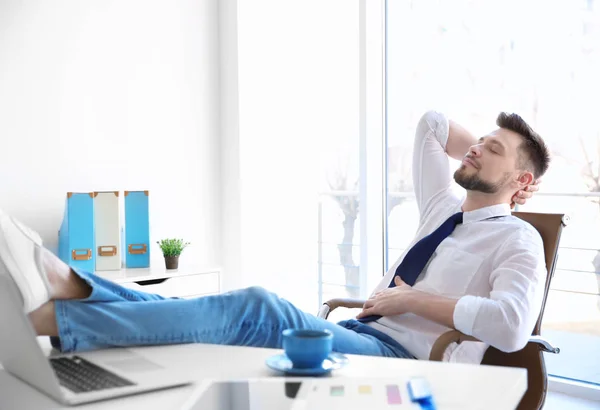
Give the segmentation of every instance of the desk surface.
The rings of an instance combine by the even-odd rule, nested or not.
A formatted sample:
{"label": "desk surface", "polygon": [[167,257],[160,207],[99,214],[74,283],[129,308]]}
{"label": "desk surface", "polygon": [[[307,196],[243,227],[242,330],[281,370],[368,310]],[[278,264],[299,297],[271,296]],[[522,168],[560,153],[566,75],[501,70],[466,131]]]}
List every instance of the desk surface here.
{"label": "desk surface", "polygon": [[[392,377],[400,375],[404,378],[422,376],[428,379],[439,409],[514,409],[526,390],[527,377],[524,369],[445,363],[400,359],[391,359],[363,356],[348,355],[350,362],[345,368],[333,372],[330,377],[352,377],[373,376]],[[270,355],[277,354],[281,350],[197,344],[137,348],[159,364],[168,365],[176,370],[189,375],[199,382],[208,378],[221,379],[281,376],[267,367],[264,362]],[[139,409],[180,409],[193,393],[197,384],[182,387],[73,407],[78,410]],[[30,409],[61,409],[66,408],[7,373],[0,367],[0,410]]]}

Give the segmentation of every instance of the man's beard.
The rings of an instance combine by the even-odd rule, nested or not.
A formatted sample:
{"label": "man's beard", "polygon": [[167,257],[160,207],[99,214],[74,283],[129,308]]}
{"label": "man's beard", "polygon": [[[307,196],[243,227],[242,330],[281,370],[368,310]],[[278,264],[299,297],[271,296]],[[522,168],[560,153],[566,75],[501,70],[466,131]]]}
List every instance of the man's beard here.
{"label": "man's beard", "polygon": [[510,176],[507,172],[499,181],[495,183],[485,181],[479,177],[477,173],[468,176],[462,167],[455,171],[454,178],[457,183],[466,190],[477,191],[488,194],[496,194],[503,186]]}

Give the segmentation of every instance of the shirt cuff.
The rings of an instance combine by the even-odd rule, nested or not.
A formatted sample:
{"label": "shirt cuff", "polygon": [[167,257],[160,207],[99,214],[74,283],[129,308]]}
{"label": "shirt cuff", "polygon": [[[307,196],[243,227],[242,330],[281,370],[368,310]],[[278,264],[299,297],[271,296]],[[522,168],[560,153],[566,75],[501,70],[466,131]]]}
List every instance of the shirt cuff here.
{"label": "shirt cuff", "polygon": [[455,306],[453,317],[454,323],[454,327],[461,332],[467,335],[472,335],[475,320],[483,302],[483,298],[470,295],[467,295],[460,298]]}

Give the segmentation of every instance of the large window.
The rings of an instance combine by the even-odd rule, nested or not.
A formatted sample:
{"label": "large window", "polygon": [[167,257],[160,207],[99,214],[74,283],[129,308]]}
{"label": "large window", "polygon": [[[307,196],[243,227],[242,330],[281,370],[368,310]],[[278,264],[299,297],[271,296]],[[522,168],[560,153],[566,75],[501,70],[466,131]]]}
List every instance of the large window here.
{"label": "large window", "polygon": [[[538,194],[522,210],[566,213],[572,218],[562,237],[558,267],[547,304],[542,333],[561,347],[561,354],[547,356],[549,374],[600,385],[600,273],[600,129],[596,117],[600,87],[600,12],[597,0],[577,1],[402,0],[360,1],[311,2],[311,11],[296,19],[303,6],[288,14],[286,22],[277,26],[278,37],[273,39],[272,32],[254,26],[248,31],[260,33],[260,38],[241,40],[243,48],[253,51],[239,63],[253,68],[242,82],[248,91],[247,114],[239,116],[243,125],[256,124],[250,148],[274,150],[272,167],[258,151],[252,163],[265,172],[251,175],[244,170],[244,177],[255,182],[257,198],[263,198],[252,207],[244,206],[248,232],[265,231],[264,218],[274,222],[269,227],[269,248],[259,241],[246,248],[246,258],[261,274],[259,283],[273,288],[308,310],[316,310],[319,302],[333,297],[352,296],[364,297],[409,243],[417,228],[418,214],[413,193],[410,158],[417,119],[428,109],[441,110],[479,136],[495,128],[494,120],[500,111],[519,112],[548,142],[555,157]],[[254,49],[268,40],[280,45],[276,55],[269,46],[258,58]],[[289,88],[268,87],[276,79]],[[377,31],[378,15],[386,31]],[[255,97],[262,93],[265,99],[257,104]],[[271,9],[280,3],[265,1]],[[385,60],[385,71],[377,69]]]}
{"label": "large window", "polygon": [[415,233],[418,213],[411,192],[411,152],[415,126],[421,114],[429,108],[443,111],[477,135],[494,129],[494,119],[500,111],[518,112],[549,142],[554,157],[551,167],[543,180],[540,193],[521,210],[566,213],[572,218],[562,237],[558,267],[548,299],[542,329],[543,335],[561,347],[561,354],[546,356],[549,374],[565,378],[600,384],[600,173],[600,126],[598,122],[600,86],[600,4],[594,0],[580,1],[566,0],[549,2],[540,0],[500,1],[476,0],[387,0],[387,69],[388,237],[387,260],[391,265]]}
{"label": "large window", "polygon": [[383,207],[384,165],[383,157],[384,145],[384,124],[382,120],[384,109],[384,18],[384,1],[343,1],[337,10],[344,9],[345,22],[336,17],[336,32],[344,31],[339,43],[345,45],[339,52],[347,58],[336,65],[337,72],[332,80],[341,86],[331,111],[346,120],[336,124],[335,130],[323,140],[321,179],[318,207],[319,300],[324,301],[337,297],[356,297],[365,298],[383,274],[384,232],[382,211]]}
{"label": "large window", "polygon": [[[364,48],[360,40],[364,27],[359,0],[341,0],[290,2],[275,0],[259,0],[251,2],[238,2],[237,18],[239,73],[239,167],[241,191],[241,281],[243,285],[263,285],[308,312],[316,312],[322,299],[360,294],[362,273],[367,265],[364,256],[364,202],[365,165],[361,161],[361,144],[365,141],[363,96],[365,88],[364,71],[360,63]],[[382,143],[382,135],[376,135],[373,139]]]}
{"label": "large window", "polygon": [[237,14],[239,108],[239,152],[230,154],[239,157],[240,191],[240,274],[235,286],[263,285],[308,312],[317,312],[320,302],[335,297],[364,297],[383,274],[383,241],[384,125],[382,119],[384,100],[383,0],[309,0],[301,2],[282,2],[278,0],[259,0],[251,2],[238,2]]}

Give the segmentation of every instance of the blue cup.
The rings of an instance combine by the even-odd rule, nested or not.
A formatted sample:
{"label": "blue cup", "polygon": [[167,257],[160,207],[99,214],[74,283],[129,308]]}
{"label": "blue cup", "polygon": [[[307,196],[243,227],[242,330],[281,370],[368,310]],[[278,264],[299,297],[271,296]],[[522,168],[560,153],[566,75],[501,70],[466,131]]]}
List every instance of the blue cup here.
{"label": "blue cup", "polygon": [[333,335],[331,331],[327,330],[288,329],[287,329],[282,332],[283,338],[283,349],[295,368],[314,368],[319,367],[332,351],[333,339]]}

